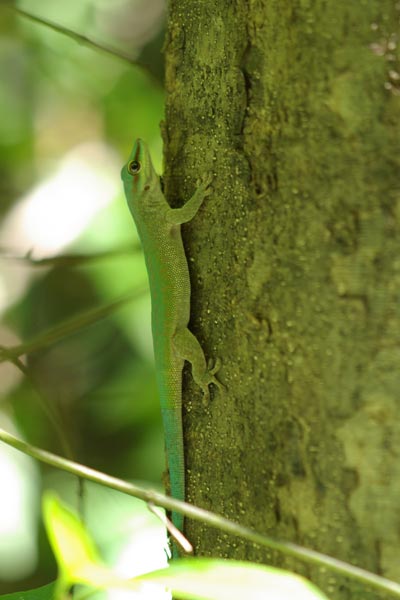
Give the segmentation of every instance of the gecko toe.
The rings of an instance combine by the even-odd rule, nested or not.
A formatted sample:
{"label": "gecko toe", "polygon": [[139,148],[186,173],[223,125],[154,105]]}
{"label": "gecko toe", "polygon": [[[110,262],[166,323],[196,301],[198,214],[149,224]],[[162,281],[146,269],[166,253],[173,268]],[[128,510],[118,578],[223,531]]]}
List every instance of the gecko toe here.
{"label": "gecko toe", "polygon": [[212,185],[213,179],[212,175],[210,175],[205,178],[202,181],[198,182],[198,186],[202,188],[203,192],[203,193],[206,197],[212,193]]}
{"label": "gecko toe", "polygon": [[208,372],[210,376],[210,380],[209,383],[211,383],[215,385],[218,389],[223,390],[225,389],[225,387],[218,379],[215,375],[220,369],[222,365],[222,361],[218,356],[214,362],[211,358],[208,362]]}
{"label": "gecko toe", "polygon": [[218,372],[222,364],[221,358],[217,357],[214,362],[213,359],[209,359],[207,367],[208,373],[213,376]]}

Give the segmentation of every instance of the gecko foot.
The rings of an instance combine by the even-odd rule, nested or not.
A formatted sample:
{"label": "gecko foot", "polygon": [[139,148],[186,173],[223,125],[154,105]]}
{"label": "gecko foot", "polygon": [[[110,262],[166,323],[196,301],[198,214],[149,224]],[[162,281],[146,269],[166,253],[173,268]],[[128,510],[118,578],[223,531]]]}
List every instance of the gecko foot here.
{"label": "gecko foot", "polygon": [[202,180],[198,180],[197,183],[197,187],[202,190],[203,196],[209,196],[212,192],[212,190],[211,185],[213,181],[213,177],[212,175],[208,175],[207,177]]}
{"label": "gecko foot", "polygon": [[218,357],[215,362],[211,359],[208,360],[205,381],[205,385],[202,386],[203,394],[203,405],[206,406],[209,404],[210,398],[209,385],[213,384],[220,390],[225,389],[225,386],[219,381],[215,375],[219,370],[222,364],[222,362]]}

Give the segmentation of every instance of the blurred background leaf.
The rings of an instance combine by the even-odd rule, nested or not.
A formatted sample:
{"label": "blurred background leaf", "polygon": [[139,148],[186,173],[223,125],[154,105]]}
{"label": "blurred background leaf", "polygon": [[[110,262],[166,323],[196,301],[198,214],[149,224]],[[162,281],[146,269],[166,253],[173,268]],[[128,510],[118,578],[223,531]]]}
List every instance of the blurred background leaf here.
{"label": "blurred background leaf", "polygon": [[[15,7],[117,51],[140,66],[134,65],[27,18],[3,3],[0,8],[0,279],[0,346],[16,346],[67,320],[147,286],[145,266],[120,183],[120,171],[135,137],[143,137],[149,143],[157,168],[161,172],[161,140],[158,126],[163,114],[163,67],[161,50],[165,15],[164,0],[34,0],[20,0]],[[10,363],[0,363],[0,421],[3,426],[24,436],[29,442],[64,455],[62,438],[42,407],[45,402],[57,417],[75,460],[125,479],[144,480],[159,486],[164,468],[163,435],[153,366],[149,296],[146,292],[94,324],[24,358],[28,378]],[[73,478],[49,470],[1,444],[0,453],[0,594],[37,587],[55,578],[55,565],[44,535],[38,511],[42,490],[51,487],[73,504],[78,505],[78,484]],[[141,503],[92,485],[85,485],[84,516],[104,555],[127,576],[165,565],[163,529]],[[98,256],[96,260],[43,260],[58,255]],[[17,259],[26,255],[42,264]]]}

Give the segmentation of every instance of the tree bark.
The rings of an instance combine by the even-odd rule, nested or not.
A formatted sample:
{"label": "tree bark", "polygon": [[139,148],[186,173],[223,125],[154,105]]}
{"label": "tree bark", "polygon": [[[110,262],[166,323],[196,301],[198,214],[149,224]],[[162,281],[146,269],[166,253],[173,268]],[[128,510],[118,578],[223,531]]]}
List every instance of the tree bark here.
{"label": "tree bark", "polygon": [[[192,329],[203,343],[207,356],[223,360],[219,376],[227,390],[214,390],[211,406],[205,408],[189,373],[185,373],[184,418],[188,500],[280,539],[294,541],[399,581],[398,558],[400,547],[400,331],[399,58],[398,49],[400,5],[393,0],[350,2],[343,0],[297,0],[293,2],[254,0],[170,0],[166,51],[166,192],[173,206],[189,198],[198,180],[213,173],[213,192],[183,233],[192,275]],[[349,580],[259,549],[188,521],[186,531],[199,554],[259,560],[303,572],[334,599],[378,598],[377,594]]]}

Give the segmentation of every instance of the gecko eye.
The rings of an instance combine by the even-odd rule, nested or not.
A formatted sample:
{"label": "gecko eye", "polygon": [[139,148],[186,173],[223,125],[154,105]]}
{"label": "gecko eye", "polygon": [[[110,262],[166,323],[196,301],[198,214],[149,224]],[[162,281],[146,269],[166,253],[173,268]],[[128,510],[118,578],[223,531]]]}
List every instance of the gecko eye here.
{"label": "gecko eye", "polygon": [[128,171],[131,175],[134,175],[140,172],[141,168],[141,164],[139,161],[133,160],[129,162],[127,167]]}

